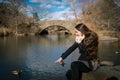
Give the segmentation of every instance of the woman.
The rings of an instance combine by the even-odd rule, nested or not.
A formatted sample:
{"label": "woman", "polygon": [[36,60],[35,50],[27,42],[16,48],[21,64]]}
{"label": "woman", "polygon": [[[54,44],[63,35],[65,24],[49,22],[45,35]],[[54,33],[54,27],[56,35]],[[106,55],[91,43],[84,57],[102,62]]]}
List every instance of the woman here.
{"label": "woman", "polygon": [[96,70],[98,66],[98,37],[96,33],[87,28],[87,26],[82,23],[75,26],[75,33],[76,35],[75,42],[69,49],[68,47],[68,51],[67,49],[56,62],[60,63],[61,65],[62,63],[62,61],[69,55],[78,47],[79,49],[79,53],[81,54],[77,61],[72,62],[71,65],[71,70],[67,70],[69,71],[66,73],[67,78],[70,80],[81,80],[82,76],[83,71],[84,72],[88,72],[94,70]]}

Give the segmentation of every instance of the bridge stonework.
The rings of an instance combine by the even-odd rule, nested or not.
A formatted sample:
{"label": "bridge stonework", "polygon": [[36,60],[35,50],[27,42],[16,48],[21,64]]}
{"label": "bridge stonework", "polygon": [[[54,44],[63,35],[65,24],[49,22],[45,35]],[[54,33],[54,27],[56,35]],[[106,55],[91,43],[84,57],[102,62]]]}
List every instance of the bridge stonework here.
{"label": "bridge stonework", "polygon": [[64,27],[72,33],[74,32],[74,28],[77,23],[78,22],[73,21],[69,21],[59,20],[51,20],[47,21],[40,21],[38,22],[39,24],[40,29],[41,27],[41,31],[47,28],[47,27],[54,26],[55,25]]}

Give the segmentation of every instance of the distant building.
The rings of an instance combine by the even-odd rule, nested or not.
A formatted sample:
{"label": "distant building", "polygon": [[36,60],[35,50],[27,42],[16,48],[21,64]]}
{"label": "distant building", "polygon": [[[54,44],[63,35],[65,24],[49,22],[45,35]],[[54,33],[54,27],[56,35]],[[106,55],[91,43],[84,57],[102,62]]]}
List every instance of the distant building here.
{"label": "distant building", "polygon": [[33,15],[34,22],[37,22],[39,20],[38,13],[36,12],[34,12]]}

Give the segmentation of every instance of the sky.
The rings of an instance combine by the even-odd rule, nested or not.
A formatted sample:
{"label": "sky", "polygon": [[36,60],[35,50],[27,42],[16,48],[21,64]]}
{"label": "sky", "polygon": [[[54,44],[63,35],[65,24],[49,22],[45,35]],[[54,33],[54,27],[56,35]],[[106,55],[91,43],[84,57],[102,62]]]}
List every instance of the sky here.
{"label": "sky", "polygon": [[40,19],[42,20],[47,19],[58,20],[73,19],[74,18],[72,9],[71,8],[69,4],[69,2],[72,0],[25,0],[25,2],[27,5],[27,14],[28,16],[32,16],[33,11],[34,12],[37,12]]}
{"label": "sky", "polygon": [[[33,13],[36,12],[38,13],[38,16],[40,20],[50,19],[51,20],[64,20],[69,19],[67,20],[73,19],[75,18],[73,12],[72,8],[71,8],[70,4],[72,0],[24,0],[26,5],[27,5],[26,9],[25,7],[26,13],[28,16],[33,16]],[[85,1],[89,1],[87,0],[75,0],[78,1],[82,1],[80,2],[76,2],[76,7],[78,3],[79,7],[79,8],[80,9],[76,10],[80,12],[81,8],[80,5],[82,6],[83,1],[85,4]],[[114,0],[117,5],[120,6],[120,0]],[[97,1],[95,0],[88,0],[91,1]],[[6,1],[4,0],[0,0],[1,1]]]}

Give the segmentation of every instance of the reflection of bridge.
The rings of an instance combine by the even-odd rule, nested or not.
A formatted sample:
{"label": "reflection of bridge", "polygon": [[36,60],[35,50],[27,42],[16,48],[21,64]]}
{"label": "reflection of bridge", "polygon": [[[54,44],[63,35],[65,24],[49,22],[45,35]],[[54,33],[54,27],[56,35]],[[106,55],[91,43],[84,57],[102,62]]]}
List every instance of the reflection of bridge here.
{"label": "reflection of bridge", "polygon": [[75,25],[78,24],[74,21],[70,21],[58,20],[52,20],[48,21],[39,21],[40,26],[39,26],[41,29],[41,31],[47,28],[47,27],[54,26],[59,26],[57,27],[61,26],[64,27],[72,33],[73,33]]}

